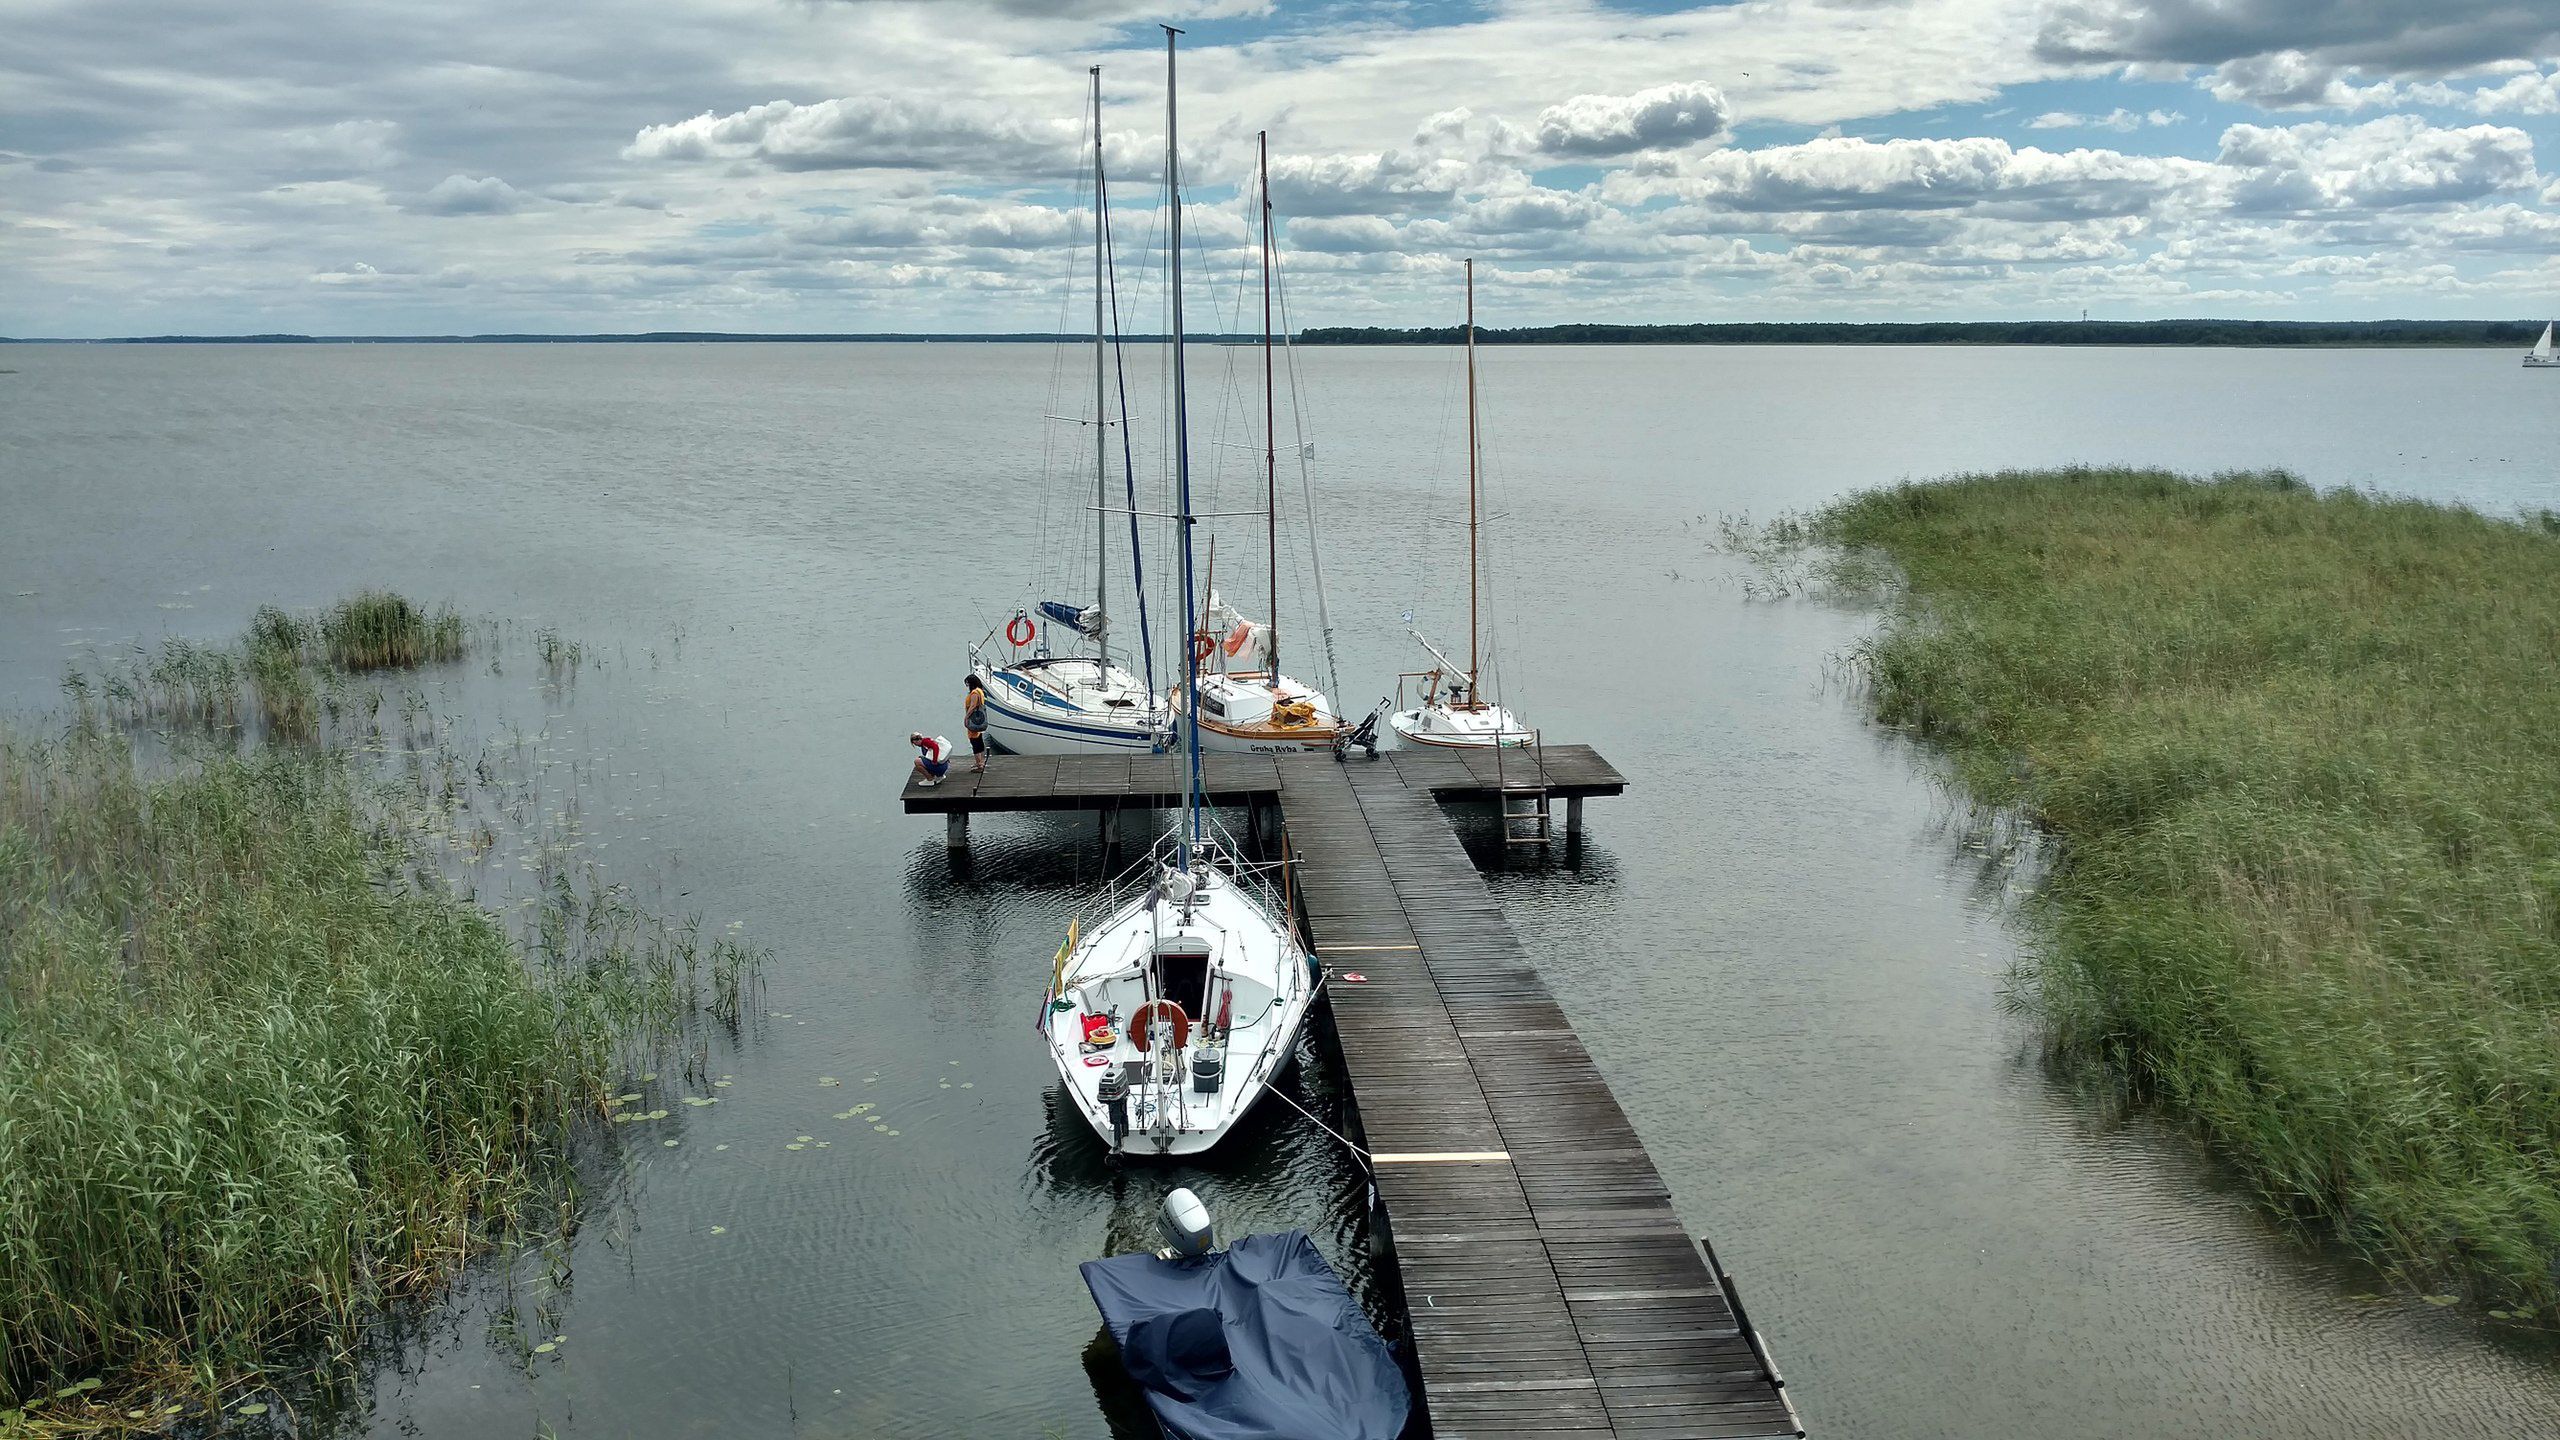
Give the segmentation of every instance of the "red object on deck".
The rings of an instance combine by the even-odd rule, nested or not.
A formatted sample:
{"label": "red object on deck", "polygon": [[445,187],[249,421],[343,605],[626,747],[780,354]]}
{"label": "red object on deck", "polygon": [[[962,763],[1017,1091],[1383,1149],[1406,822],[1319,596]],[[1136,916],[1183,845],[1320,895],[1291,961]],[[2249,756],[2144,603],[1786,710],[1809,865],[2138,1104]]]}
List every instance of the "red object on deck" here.
{"label": "red object on deck", "polygon": [[1232,990],[1227,990],[1222,996],[1215,1027],[1221,1033],[1227,1032],[1231,1027],[1232,1001]]}

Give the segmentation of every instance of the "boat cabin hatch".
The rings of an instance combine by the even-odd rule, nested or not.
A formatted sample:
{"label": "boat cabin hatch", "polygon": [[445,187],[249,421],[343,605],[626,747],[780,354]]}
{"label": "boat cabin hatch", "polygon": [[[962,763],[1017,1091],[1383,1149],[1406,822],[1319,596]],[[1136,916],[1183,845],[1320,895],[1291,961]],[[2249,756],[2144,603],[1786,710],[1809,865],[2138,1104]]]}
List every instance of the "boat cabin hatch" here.
{"label": "boat cabin hatch", "polygon": [[1210,949],[1205,941],[1188,937],[1168,939],[1154,953],[1155,989],[1159,996],[1180,1006],[1186,1015],[1197,1018],[1205,1015],[1210,967]]}

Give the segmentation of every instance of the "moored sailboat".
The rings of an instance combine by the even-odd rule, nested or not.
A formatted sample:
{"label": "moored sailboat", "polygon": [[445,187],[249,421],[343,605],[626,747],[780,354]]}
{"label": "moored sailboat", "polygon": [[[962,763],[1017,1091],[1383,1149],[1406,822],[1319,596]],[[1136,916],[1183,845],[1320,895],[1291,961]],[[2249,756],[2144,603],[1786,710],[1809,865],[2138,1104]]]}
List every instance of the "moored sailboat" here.
{"label": "moored sailboat", "polygon": [[[1222,1140],[1287,1068],[1316,989],[1314,963],[1289,924],[1273,882],[1279,867],[1251,864],[1207,816],[1202,793],[1202,726],[1184,724],[1185,805],[1171,834],[1099,898],[1091,927],[1077,921],[1058,953],[1043,1004],[1041,1026],[1070,1102],[1107,1145],[1119,1153],[1174,1156],[1205,1152]],[[1184,615],[1195,594],[1190,537],[1193,520],[1180,270],[1181,200],[1173,91],[1175,29],[1168,27],[1167,185],[1172,325],[1173,437]],[[1198,684],[1201,656],[1185,651],[1186,688]]]}
{"label": "moored sailboat", "polygon": [[1469,624],[1467,664],[1462,670],[1417,630],[1413,637],[1433,659],[1435,668],[1403,677],[1420,683],[1417,704],[1391,713],[1388,724],[1403,740],[1419,745],[1461,749],[1525,747],[1534,742],[1534,733],[1505,707],[1486,698],[1481,681],[1480,557],[1480,454],[1473,298],[1473,261],[1466,261],[1466,361],[1468,425],[1468,534]]}
{"label": "moored sailboat", "polygon": [[[1094,218],[1094,376],[1092,428],[1094,441],[1094,600],[1089,605],[1052,600],[1015,612],[1006,623],[969,648],[969,665],[986,693],[988,736],[999,749],[1021,754],[1154,753],[1167,747],[1172,725],[1166,707],[1155,695],[1153,658],[1145,611],[1145,584],[1123,380],[1117,419],[1110,417],[1111,383],[1116,376],[1116,284],[1110,262],[1109,207],[1103,152],[1100,66],[1091,72]],[[1143,679],[1114,660],[1109,647],[1108,574],[1111,515],[1111,434],[1121,435],[1120,456],[1131,569]],[[995,648],[1000,635],[1008,650]]]}
{"label": "moored sailboat", "polygon": [[1266,133],[1260,136],[1258,172],[1263,323],[1260,346],[1264,364],[1263,464],[1266,495],[1264,512],[1270,580],[1268,620],[1252,622],[1218,599],[1213,590],[1190,641],[1195,661],[1211,664],[1168,697],[1177,717],[1196,718],[1203,744],[1212,751],[1255,753],[1331,752],[1345,725],[1322,690],[1289,676],[1280,670],[1279,539],[1276,428],[1276,381],[1272,301],[1273,229]]}
{"label": "moored sailboat", "polygon": [[2523,364],[2528,368],[2560,367],[2560,352],[2555,352],[2554,339],[2554,324],[2547,322],[2545,328],[2536,344],[2524,357]]}

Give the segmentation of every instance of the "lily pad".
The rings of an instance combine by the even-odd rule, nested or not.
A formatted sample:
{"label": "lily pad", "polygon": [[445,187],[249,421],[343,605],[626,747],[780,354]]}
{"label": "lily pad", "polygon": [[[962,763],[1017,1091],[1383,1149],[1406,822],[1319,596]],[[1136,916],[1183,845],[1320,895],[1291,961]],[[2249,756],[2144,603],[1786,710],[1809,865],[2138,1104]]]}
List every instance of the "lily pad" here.
{"label": "lily pad", "polygon": [[2446,1295],[2426,1295],[2421,1297],[2424,1302],[2433,1306],[2444,1307],[2457,1304],[2458,1296],[2448,1294]]}
{"label": "lily pad", "polygon": [[733,1083],[731,1080],[724,1078],[713,1082],[715,1088],[730,1088]]}
{"label": "lily pad", "polygon": [[718,1225],[713,1225],[708,1228],[708,1233],[715,1236],[727,1233],[727,1227]]}
{"label": "lily pad", "polygon": [[891,1128],[885,1130],[885,1134],[893,1137],[901,1134],[897,1129]]}
{"label": "lily pad", "polygon": [[644,1098],[642,1094],[637,1092],[619,1095],[614,1098],[615,1103],[627,1104],[638,1102]]}
{"label": "lily pad", "polygon": [[835,1077],[821,1077],[816,1083],[821,1087],[835,1087],[841,1085],[841,1080]]}
{"label": "lily pad", "polygon": [[669,1112],[663,1109],[655,1109],[647,1112],[647,1118],[653,1120],[663,1119],[667,1117]]}
{"label": "lily pad", "polygon": [[533,1347],[533,1354],[546,1354],[554,1352],[558,1348],[556,1342],[544,1342]]}
{"label": "lily pad", "polygon": [[830,1148],[832,1142],[822,1141],[817,1141],[813,1143],[813,1148]]}
{"label": "lily pad", "polygon": [[670,1139],[662,1142],[663,1148],[677,1148],[680,1144],[679,1140]]}
{"label": "lily pad", "polygon": [[646,1082],[655,1081],[658,1077],[656,1072],[646,1072],[641,1077],[642,1081]]}
{"label": "lily pad", "polygon": [[262,1415],[267,1413],[268,1407],[262,1403],[252,1403],[237,1406],[233,1414],[240,1416],[249,1417]]}
{"label": "lily pad", "polygon": [[806,1148],[803,1143],[795,1142],[788,1143],[783,1147],[788,1151],[800,1151]]}
{"label": "lily pad", "polygon": [[808,1143],[814,1138],[809,1135],[798,1135],[793,1138],[798,1142],[803,1143]]}
{"label": "lily pad", "polygon": [[731,1147],[724,1143],[715,1145],[715,1151],[726,1151]]}
{"label": "lily pad", "polygon": [[717,1097],[703,1097],[689,1096],[683,1098],[682,1103],[690,1107],[700,1108],[721,1103]]}

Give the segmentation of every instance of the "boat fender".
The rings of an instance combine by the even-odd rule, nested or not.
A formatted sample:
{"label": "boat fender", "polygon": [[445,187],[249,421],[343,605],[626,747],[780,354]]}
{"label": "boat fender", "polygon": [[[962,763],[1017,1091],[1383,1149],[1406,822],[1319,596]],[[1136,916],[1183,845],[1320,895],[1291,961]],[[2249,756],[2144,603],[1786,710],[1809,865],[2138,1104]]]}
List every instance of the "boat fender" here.
{"label": "boat fender", "polygon": [[1036,633],[1033,623],[1026,614],[1018,612],[1006,627],[1006,638],[1014,648],[1019,649],[1030,644]]}

